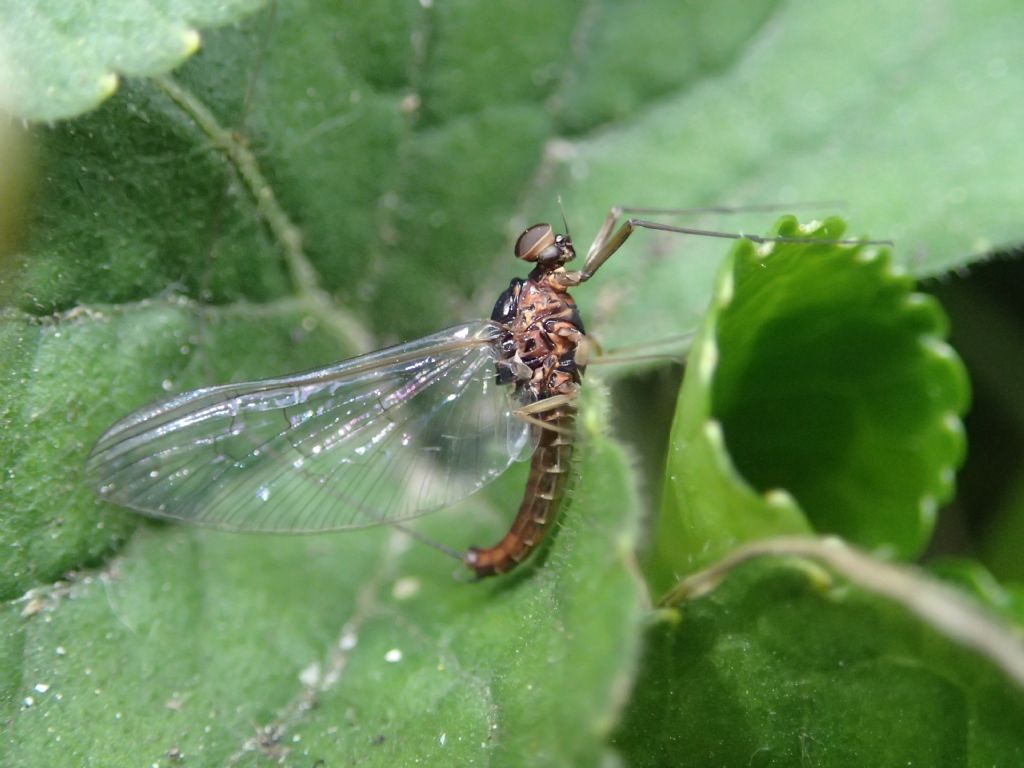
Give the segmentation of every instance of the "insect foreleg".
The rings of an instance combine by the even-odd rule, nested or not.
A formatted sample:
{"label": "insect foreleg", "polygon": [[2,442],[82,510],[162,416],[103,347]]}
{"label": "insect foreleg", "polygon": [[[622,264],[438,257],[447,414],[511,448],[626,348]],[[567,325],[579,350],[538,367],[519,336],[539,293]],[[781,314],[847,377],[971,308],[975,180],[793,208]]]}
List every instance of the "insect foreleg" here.
{"label": "insect foreleg", "polygon": [[[616,207],[611,209],[588,252],[582,270],[563,273],[558,281],[566,287],[572,287],[590,279],[596,272],[624,243],[636,229],[649,229],[681,234],[736,240],[747,240],[756,244],[779,242],[784,243],[810,243],[852,245],[893,245],[892,241],[883,240],[811,238],[780,236],[762,236],[738,232],[729,232],[677,226],[660,222],[630,217],[616,231],[615,224],[623,214],[640,212],[651,213],[675,213],[700,212],[700,209],[659,209]],[[727,209],[723,207],[707,210],[723,212]],[[739,208],[728,210],[733,213]],[[762,206],[766,211],[769,206]]]}
{"label": "insect foreleg", "polygon": [[537,414],[543,414],[571,403],[576,399],[577,393],[569,395],[565,394],[551,396],[524,406],[512,412],[516,417],[528,423],[549,431],[565,434],[572,434],[574,429],[556,425],[539,418]]}

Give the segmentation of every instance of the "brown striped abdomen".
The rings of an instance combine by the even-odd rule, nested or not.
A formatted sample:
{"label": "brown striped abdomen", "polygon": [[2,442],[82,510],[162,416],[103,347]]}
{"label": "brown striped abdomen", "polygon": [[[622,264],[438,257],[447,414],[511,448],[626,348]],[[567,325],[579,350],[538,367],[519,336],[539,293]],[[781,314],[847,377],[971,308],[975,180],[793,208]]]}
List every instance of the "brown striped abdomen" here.
{"label": "brown striped abdomen", "polygon": [[495,546],[488,548],[469,548],[464,561],[480,578],[508,572],[529,556],[542,541],[556,517],[568,484],[575,432],[576,408],[571,405],[562,405],[548,412],[535,414],[536,418],[566,431],[541,429],[538,445],[532,457],[529,477],[519,510],[508,532]]}

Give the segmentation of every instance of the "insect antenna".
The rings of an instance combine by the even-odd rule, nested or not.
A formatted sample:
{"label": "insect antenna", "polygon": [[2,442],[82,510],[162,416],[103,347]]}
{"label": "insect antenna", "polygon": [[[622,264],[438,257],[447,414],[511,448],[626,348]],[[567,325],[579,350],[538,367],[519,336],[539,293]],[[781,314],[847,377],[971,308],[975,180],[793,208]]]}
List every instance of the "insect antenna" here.
{"label": "insect antenna", "polygon": [[561,196],[558,194],[557,200],[560,211],[564,229],[565,234],[571,241],[571,235],[564,208]]}

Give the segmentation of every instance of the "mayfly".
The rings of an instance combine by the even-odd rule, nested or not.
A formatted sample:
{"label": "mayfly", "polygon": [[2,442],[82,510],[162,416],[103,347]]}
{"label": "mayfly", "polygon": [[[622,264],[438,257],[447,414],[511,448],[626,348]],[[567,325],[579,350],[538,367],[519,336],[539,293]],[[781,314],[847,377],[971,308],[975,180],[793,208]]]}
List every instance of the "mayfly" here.
{"label": "mayfly", "polygon": [[[538,547],[556,517],[568,480],[575,436],[576,401],[587,362],[588,343],[580,313],[568,290],[589,280],[637,228],[764,242],[816,242],[805,238],[762,237],[681,227],[635,218],[616,224],[628,213],[680,213],[666,209],[615,208],[610,211],[578,271],[565,268],[577,256],[570,236],[543,222],[527,228],[515,242],[515,257],[534,265],[526,279],[515,278],[497,300],[490,319],[464,323],[423,338],[298,375],[197,389],[156,403],[118,421],[96,442],[86,466],[101,498],[151,516],[238,531],[317,532],[396,523],[452,505],[497,477],[519,458],[531,458],[525,494],[510,529],[496,545],[455,554],[479,577],[508,572]],[[863,240],[815,241],[854,244]]]}

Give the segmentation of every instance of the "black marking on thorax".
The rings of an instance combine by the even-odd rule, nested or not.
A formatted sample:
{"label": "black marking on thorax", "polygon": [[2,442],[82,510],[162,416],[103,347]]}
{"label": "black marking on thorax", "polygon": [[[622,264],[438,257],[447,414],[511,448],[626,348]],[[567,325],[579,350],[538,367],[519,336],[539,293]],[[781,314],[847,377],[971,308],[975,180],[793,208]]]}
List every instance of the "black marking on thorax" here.
{"label": "black marking on thorax", "polygon": [[[576,346],[557,336],[558,327],[568,323],[584,334],[584,325],[577,306],[567,292],[555,290],[544,284],[546,272],[538,268],[533,271],[527,279],[515,278],[497,300],[490,319],[503,325],[505,330],[499,342],[501,361],[516,361],[536,371],[548,364],[553,354],[557,359],[555,369],[569,375],[578,384],[581,380],[582,368],[577,366],[575,360]],[[510,365],[498,363],[497,380],[499,384],[516,383],[517,392],[524,399],[534,399],[545,396],[535,382],[518,378]]]}

